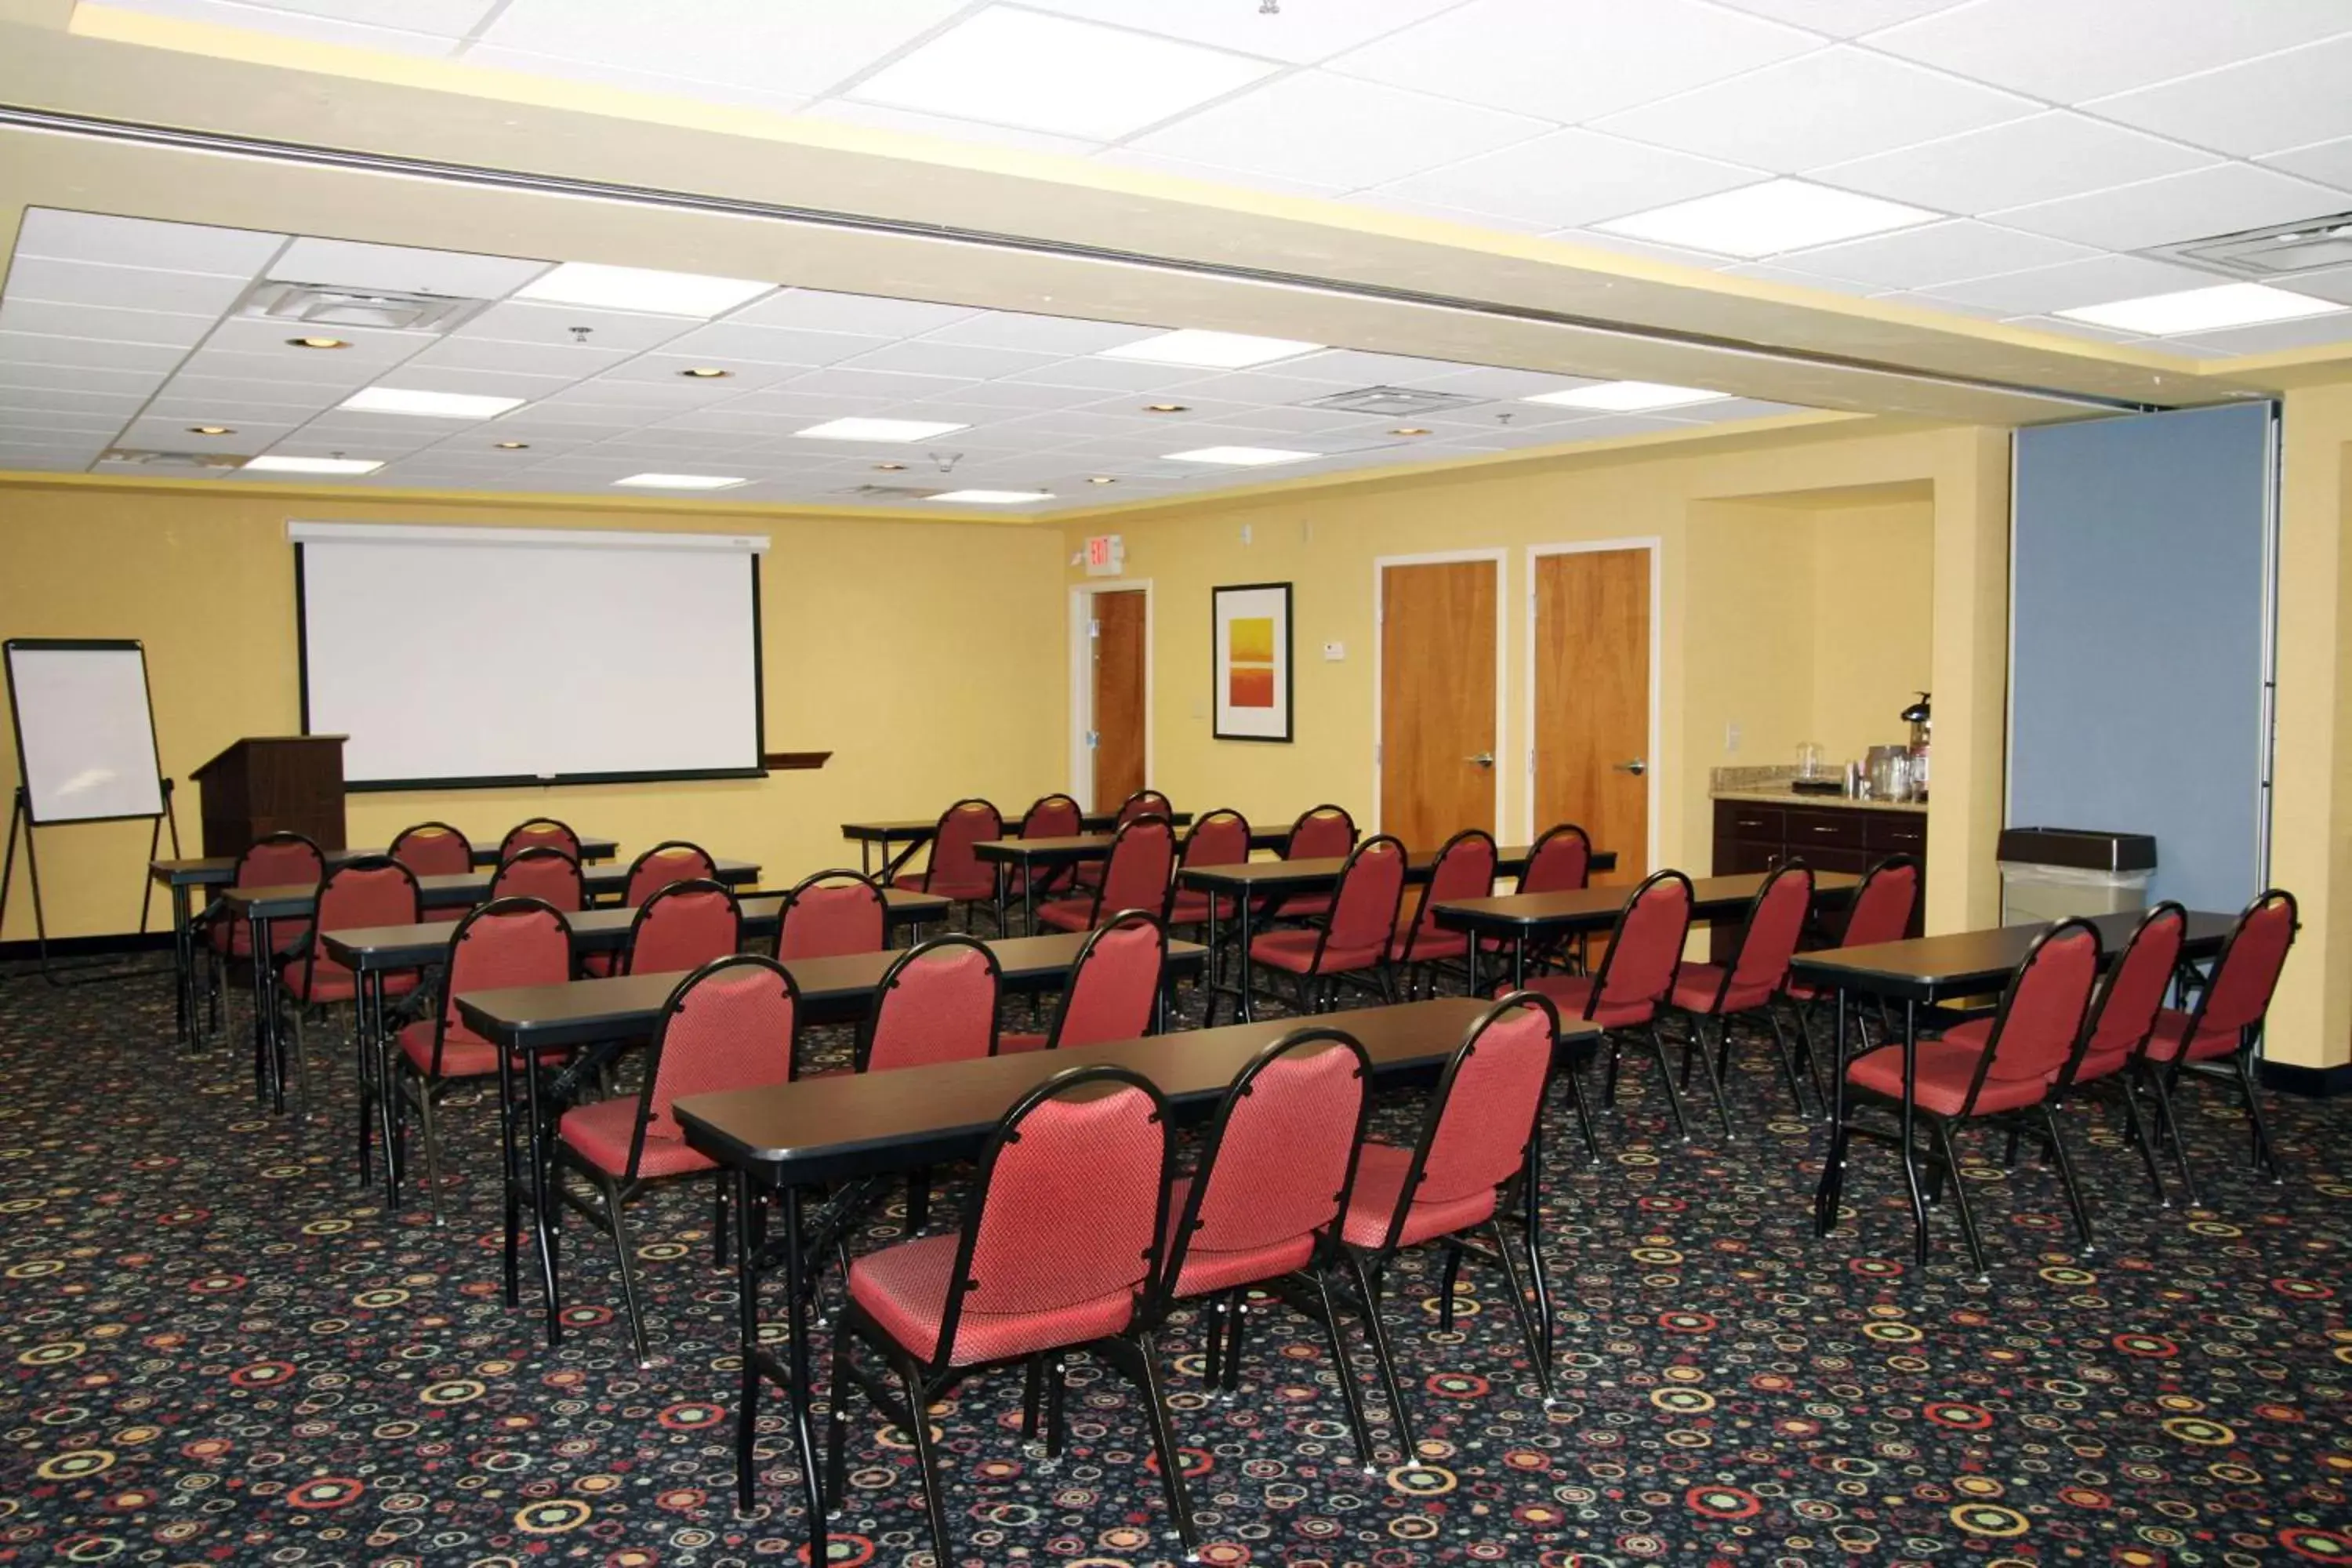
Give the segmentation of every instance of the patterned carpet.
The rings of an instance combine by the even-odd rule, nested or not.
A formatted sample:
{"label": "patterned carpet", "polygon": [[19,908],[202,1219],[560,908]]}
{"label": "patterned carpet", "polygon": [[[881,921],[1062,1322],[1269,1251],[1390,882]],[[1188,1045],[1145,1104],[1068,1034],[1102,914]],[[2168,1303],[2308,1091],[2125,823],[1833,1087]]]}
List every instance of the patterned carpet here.
{"label": "patterned carpet", "polygon": [[[2053,1175],[2037,1164],[1969,1170],[1995,1267],[1985,1283],[1960,1266],[1951,1215],[1939,1211],[1937,1262],[1915,1271],[1892,1154],[1862,1145],[1847,1192],[1858,1213],[1824,1243],[1808,1225],[1822,1132],[1792,1118],[1761,1052],[1739,1059],[1740,1138],[1669,1139],[1655,1083],[1638,1061],[1602,1129],[1606,1163],[1556,1168],[1544,1244],[1562,1322],[1559,1405],[1541,1405],[1494,1276],[1468,1268],[1457,1333],[1436,1331],[1433,1268],[1412,1259],[1390,1315],[1423,1438],[1419,1465],[1359,1470],[1318,1330],[1278,1310],[1256,1319],[1237,1398],[1202,1395],[1194,1325],[1179,1320],[1165,1340],[1208,1562],[1225,1564],[2003,1563],[2240,1565],[2352,1558],[2352,1102],[2273,1101],[2289,1184],[2263,1184],[2239,1169],[2243,1124],[2209,1095],[2188,1120],[2210,1209],[2157,1209],[2128,1152],[2088,1112],[2075,1119],[2102,1246],[2078,1258]],[[10,1377],[0,1473],[0,1563],[724,1564],[799,1557],[798,1458],[776,1421],[763,1435],[762,1517],[739,1520],[731,1504],[732,1277],[711,1270],[703,1189],[673,1188],[636,1209],[656,1365],[641,1373],[627,1355],[610,1250],[576,1221],[566,1230],[570,1333],[549,1352],[530,1290],[518,1311],[499,1303],[492,1121],[478,1102],[447,1119],[452,1163],[471,1175],[445,1229],[383,1206],[352,1180],[347,1052],[320,1050],[331,1103],[310,1122],[256,1110],[241,1050],[175,1051],[163,972],[148,981],[63,992],[19,972],[0,980],[0,1355]],[[1018,1439],[1019,1375],[983,1375],[938,1411],[959,1561],[1097,1568],[1169,1562],[1176,1553],[1133,1395],[1108,1369],[1076,1365],[1069,1450],[1049,1464]],[[859,1403],[836,1563],[929,1561],[908,1446]],[[1354,1363],[1387,1449],[1368,1355]]]}

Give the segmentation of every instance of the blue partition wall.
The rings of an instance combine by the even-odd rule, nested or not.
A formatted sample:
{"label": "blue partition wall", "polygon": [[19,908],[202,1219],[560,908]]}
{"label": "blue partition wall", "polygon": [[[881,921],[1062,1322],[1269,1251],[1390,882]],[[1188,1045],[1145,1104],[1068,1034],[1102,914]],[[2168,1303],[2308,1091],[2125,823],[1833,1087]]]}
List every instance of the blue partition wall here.
{"label": "blue partition wall", "polygon": [[2151,897],[2177,899],[2193,909],[2236,910],[2263,885],[2263,796],[2268,778],[2268,582],[2274,465],[2273,405],[2264,402],[2019,430],[2015,438],[2010,752],[2007,823],[2154,834],[2159,860]]}

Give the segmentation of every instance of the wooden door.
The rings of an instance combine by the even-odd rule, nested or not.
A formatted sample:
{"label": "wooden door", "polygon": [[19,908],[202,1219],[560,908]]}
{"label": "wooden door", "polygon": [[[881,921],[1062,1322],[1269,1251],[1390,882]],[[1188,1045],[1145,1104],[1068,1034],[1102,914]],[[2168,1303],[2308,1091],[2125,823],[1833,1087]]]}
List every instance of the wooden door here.
{"label": "wooden door", "polygon": [[1139,590],[1096,593],[1091,597],[1093,668],[1092,726],[1095,738],[1093,763],[1093,808],[1112,811],[1146,783],[1146,709],[1145,679],[1147,594]]}
{"label": "wooden door", "polygon": [[1594,880],[1630,884],[1647,875],[1651,698],[1651,617],[1653,552],[1647,547],[1541,555],[1535,559],[1534,619],[1535,678],[1535,831],[1566,820],[1584,826],[1594,847],[1617,852],[1617,870]]}
{"label": "wooden door", "polygon": [[1414,849],[1436,848],[1454,834],[1469,826],[1495,831],[1497,562],[1468,561],[1387,567],[1381,576],[1381,827]]}

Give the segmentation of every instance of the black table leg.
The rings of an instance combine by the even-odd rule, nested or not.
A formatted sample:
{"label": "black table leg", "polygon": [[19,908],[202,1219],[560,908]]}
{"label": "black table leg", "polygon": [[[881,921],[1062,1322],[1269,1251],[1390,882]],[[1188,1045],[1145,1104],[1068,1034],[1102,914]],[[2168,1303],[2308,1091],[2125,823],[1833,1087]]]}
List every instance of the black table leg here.
{"label": "black table leg", "polygon": [[1254,994],[1255,988],[1254,963],[1251,950],[1253,939],[1253,907],[1251,899],[1245,894],[1239,900],[1239,1022],[1255,1022]]}
{"label": "black table leg", "polygon": [[1202,1027],[1214,1027],[1217,1004],[1221,991],[1219,895],[1212,889],[1207,894],[1206,921],[1207,952],[1203,971],[1203,987],[1206,996]]}
{"label": "black table leg", "polygon": [[[1929,1242],[1927,1206],[1915,1153],[1916,1026],[1917,1002],[1906,997],[1904,1004],[1904,1048],[1901,1128],[1903,1168],[1915,1224],[1916,1264],[1924,1268],[1928,1260]],[[1946,1173],[1956,1184],[1961,1177],[1956,1169]]]}
{"label": "black table leg", "polygon": [[1517,990],[1525,988],[1526,981],[1528,937],[1523,928],[1516,935],[1513,952],[1513,989]]}
{"label": "black table leg", "polygon": [[1815,1198],[1815,1227],[1817,1236],[1827,1236],[1833,1227],[1843,1181],[1843,1163],[1847,1144],[1843,1121],[1846,1100],[1845,1065],[1849,1013],[1849,994],[1842,988],[1836,993],[1836,1016],[1832,1063],[1833,1096],[1831,1121],[1831,1138]]}
{"label": "black table leg", "polygon": [[530,1163],[527,1188],[544,1289],[547,1338],[551,1347],[561,1341],[561,1306],[557,1279],[556,1246],[551,1200],[548,1190],[550,1162],[541,1114],[538,1062],[527,1055],[520,1063],[525,1088],[526,1121],[524,1148]]}
{"label": "black table leg", "polygon": [[[800,1456],[808,1519],[808,1563],[821,1565],[828,1561],[828,1527],[822,1488],[822,1468],[813,1414],[813,1378],[811,1367],[808,1276],[814,1260],[805,1257],[801,1190],[790,1186],[782,1192],[786,1280],[786,1308],[790,1327],[788,1397]],[[919,1410],[912,1419],[924,1419]]]}
{"label": "black table leg", "polygon": [[1023,934],[1027,935],[1039,934],[1035,915],[1034,898],[1037,872],[1035,866],[1024,864],[1023,879],[1023,908],[1024,917]]}
{"label": "black table leg", "polygon": [[192,927],[192,905],[187,885],[175,881],[170,887],[172,910],[176,994],[175,1001],[175,1034],[180,1045],[192,1047],[195,1043],[199,1003],[196,995],[195,962]]}
{"label": "black table leg", "polygon": [[279,1052],[274,978],[268,959],[271,921],[249,905],[248,924],[249,966],[258,1079],[257,1096],[266,1091],[274,1112],[284,1112],[283,1061]]}
{"label": "black table leg", "polygon": [[[738,1319],[740,1371],[736,1438],[737,1500],[739,1512],[750,1513],[754,1506],[755,1477],[755,1442],[761,1386],[759,1236],[754,1215],[761,1196],[746,1172],[739,1169],[727,1175],[732,1188],[739,1299]],[[823,1563],[820,1555],[812,1557],[812,1563]]]}

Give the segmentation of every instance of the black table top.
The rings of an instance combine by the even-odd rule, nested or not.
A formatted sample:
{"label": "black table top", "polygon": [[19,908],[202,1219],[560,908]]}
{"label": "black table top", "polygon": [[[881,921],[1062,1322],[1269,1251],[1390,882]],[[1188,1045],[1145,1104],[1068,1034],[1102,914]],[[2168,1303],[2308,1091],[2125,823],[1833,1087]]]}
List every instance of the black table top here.
{"label": "black table top", "polygon": [[[939,821],[935,818],[874,820],[844,823],[840,827],[844,838],[856,842],[919,844],[929,839],[935,833]],[[1117,812],[1090,812],[1082,814],[1081,824],[1088,833],[1106,833],[1117,827]],[[1173,826],[1181,827],[1191,824],[1192,813],[1175,811],[1166,814]],[[1007,834],[1017,831],[1019,817],[1006,819],[1003,825]]]}
{"label": "black table top", "polygon": [[[207,858],[160,858],[150,861],[151,878],[167,886],[224,886],[233,881],[237,862],[234,857],[211,857]],[[617,841],[610,838],[582,837],[583,861],[610,860],[618,853]],[[363,858],[388,855],[389,849],[370,847],[327,851],[324,856],[330,867]],[[497,844],[472,846],[472,860],[477,867],[494,868],[500,862]]]}
{"label": "black table top", "polygon": [[[680,973],[617,976],[544,986],[488,990],[459,996],[456,1003],[467,1026],[492,1040],[518,1049],[556,1048],[640,1036],[651,1029]],[[901,954],[888,952],[788,962],[785,965],[798,984],[804,1012],[819,1018],[863,1016],[886,971]],[[1067,977],[1087,932],[991,941],[1007,991],[1051,988]],[[1171,942],[1168,966],[1177,974],[1199,970],[1206,951],[1193,943]]]}
{"label": "black table top", "polygon": [[[257,914],[270,920],[305,917],[313,911],[316,891],[311,884],[225,889],[222,900],[241,918]],[[478,904],[487,900],[495,872],[487,871],[418,878],[424,903],[429,907]],[[620,894],[626,890],[629,868],[621,865],[583,867],[583,884],[590,896]],[[758,880],[760,868],[757,862],[716,858],[717,879],[732,887]]]}
{"label": "black table top", "polygon": [[[1319,890],[1335,883],[1346,863],[1345,858],[1318,858],[1296,860],[1268,859],[1205,867],[1180,867],[1175,873],[1179,885],[1215,892],[1268,895]],[[1433,849],[1408,851],[1406,881],[1414,885],[1429,879],[1439,851]],[[1526,870],[1529,847],[1499,847],[1496,869],[1498,876],[1517,876]],[[1592,870],[1612,871],[1618,861],[1614,851],[1594,850],[1589,862]]]}
{"label": "black table top", "polygon": [[978,858],[988,861],[1027,864],[1060,864],[1106,858],[1118,838],[1111,833],[1097,833],[1076,836],[996,839],[978,842],[973,847]]}
{"label": "black table top", "polygon": [[[749,1169],[777,1184],[800,1184],[938,1163],[977,1152],[1005,1110],[1034,1086],[1072,1065],[1109,1062],[1132,1068],[1152,1080],[1176,1107],[1205,1108],[1223,1095],[1234,1076],[1263,1046],[1306,1024],[1345,1029],[1365,1047],[1378,1078],[1430,1068],[1444,1062],[1489,1002],[1468,998],[1443,999],[1178,1033],[1046,1053],[1035,1052],[860,1076],[847,1075],[685,1098],[675,1108],[689,1144],[726,1164]],[[1596,1032],[1581,1021],[1562,1025],[1562,1040]]]}
{"label": "black table top", "polygon": [[[1791,965],[1792,976],[1802,983],[1903,1000],[1927,1002],[1999,990],[2021,965],[2034,940],[2049,927],[2034,923],[1912,939],[1868,946],[1800,952]],[[2188,914],[2181,956],[2194,961],[2217,953],[2236,916],[2193,910]],[[2092,918],[2107,957],[2118,955],[2144,917],[2144,911],[2123,911]]]}
{"label": "black table top", "polygon": [[[1434,910],[1435,923],[1446,929],[1509,937],[1547,932],[1601,930],[1612,925],[1635,889],[1632,886],[1607,886],[1552,893],[1523,894],[1441,902]],[[1766,879],[1767,872],[1693,879],[1694,919],[1713,919],[1744,912]],[[1832,904],[1850,896],[1861,879],[1850,874],[1816,872],[1813,879],[1816,900]]]}

